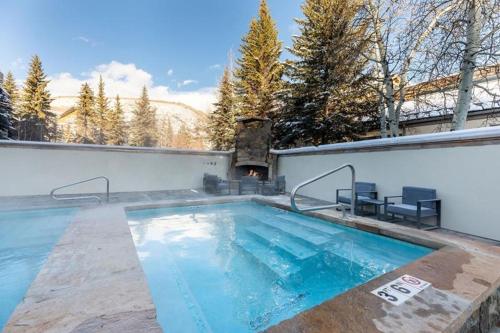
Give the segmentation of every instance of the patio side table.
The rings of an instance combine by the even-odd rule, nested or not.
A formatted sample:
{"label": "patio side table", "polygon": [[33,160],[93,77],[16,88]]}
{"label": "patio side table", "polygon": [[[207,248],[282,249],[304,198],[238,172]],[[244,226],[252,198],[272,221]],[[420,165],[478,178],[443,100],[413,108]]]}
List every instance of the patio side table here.
{"label": "patio side table", "polygon": [[384,202],[383,200],[373,199],[361,199],[363,200],[358,200],[360,201],[360,205],[365,206],[374,206],[376,211],[377,219],[380,220],[381,220],[381,207],[384,206]]}

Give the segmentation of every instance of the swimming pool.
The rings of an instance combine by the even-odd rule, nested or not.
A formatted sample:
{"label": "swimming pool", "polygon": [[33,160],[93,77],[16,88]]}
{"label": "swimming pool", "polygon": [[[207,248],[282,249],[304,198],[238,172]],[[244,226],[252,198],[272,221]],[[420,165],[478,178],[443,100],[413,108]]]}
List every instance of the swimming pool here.
{"label": "swimming pool", "polygon": [[166,332],[254,332],[259,331],[323,302],[350,289],[430,253],[431,249],[334,224],[310,217],[251,202],[204,206],[165,208],[131,211],[127,213],[131,231],[157,310],[159,322]]}
{"label": "swimming pool", "polygon": [[0,212],[0,332],[15,308],[20,302],[58,240],[71,221],[76,209],[46,209],[42,210],[35,210]]}

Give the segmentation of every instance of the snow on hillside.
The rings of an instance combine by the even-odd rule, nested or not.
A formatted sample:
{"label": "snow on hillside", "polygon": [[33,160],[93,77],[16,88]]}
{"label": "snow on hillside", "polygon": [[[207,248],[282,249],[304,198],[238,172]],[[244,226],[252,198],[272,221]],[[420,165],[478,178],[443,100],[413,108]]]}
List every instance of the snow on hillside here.
{"label": "snow on hillside", "polygon": [[[178,131],[182,124],[183,124],[190,128],[200,125],[205,125],[208,118],[208,112],[201,111],[182,103],[166,101],[151,100],[151,104],[157,111],[157,115],[158,119],[169,117],[172,123],[174,131]],[[75,96],[63,96],[61,97],[55,97],[51,105],[53,112],[58,116],[62,115],[72,107],[74,107],[77,103],[78,98]],[[137,99],[133,98],[121,98],[121,102],[124,110],[126,120],[129,121],[132,117],[132,113]],[[110,106],[113,106],[113,100],[110,100]],[[75,115],[69,115],[69,118],[73,118]]]}

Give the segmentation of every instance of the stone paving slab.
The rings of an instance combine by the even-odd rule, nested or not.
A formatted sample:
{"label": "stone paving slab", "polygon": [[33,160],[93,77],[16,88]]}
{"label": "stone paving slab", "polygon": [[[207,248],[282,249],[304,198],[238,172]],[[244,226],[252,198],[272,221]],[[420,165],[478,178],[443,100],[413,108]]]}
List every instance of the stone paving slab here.
{"label": "stone paving slab", "polygon": [[156,321],[156,312],[128,226],[123,208],[119,206],[103,206],[96,208],[88,208],[80,211],[51,254],[27,293],[23,301],[16,309],[3,332],[15,333],[20,332],[27,333],[52,332],[56,333],[77,332],[163,332]]}

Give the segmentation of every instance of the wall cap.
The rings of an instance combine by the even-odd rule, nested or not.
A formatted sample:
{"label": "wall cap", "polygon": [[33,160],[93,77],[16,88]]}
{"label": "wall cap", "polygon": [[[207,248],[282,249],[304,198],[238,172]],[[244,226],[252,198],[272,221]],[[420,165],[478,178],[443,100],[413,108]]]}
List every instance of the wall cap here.
{"label": "wall cap", "polygon": [[279,155],[310,154],[325,152],[325,153],[337,151],[370,150],[399,149],[397,148],[405,149],[405,147],[413,145],[429,145],[429,146],[447,143],[459,146],[464,141],[486,141],[494,139],[500,140],[500,127],[486,127],[484,128],[470,129],[451,132],[445,132],[407,136],[359,141],[306,147],[281,150],[272,150],[271,153]]}
{"label": "wall cap", "polygon": [[202,150],[184,149],[162,148],[137,147],[125,146],[108,146],[89,144],[72,144],[62,143],[40,142],[27,141],[7,140],[0,140],[0,148],[10,148],[33,149],[63,150],[86,151],[109,152],[140,153],[174,154],[179,155],[193,155],[216,156],[226,156],[232,154],[232,151],[214,151]]}

